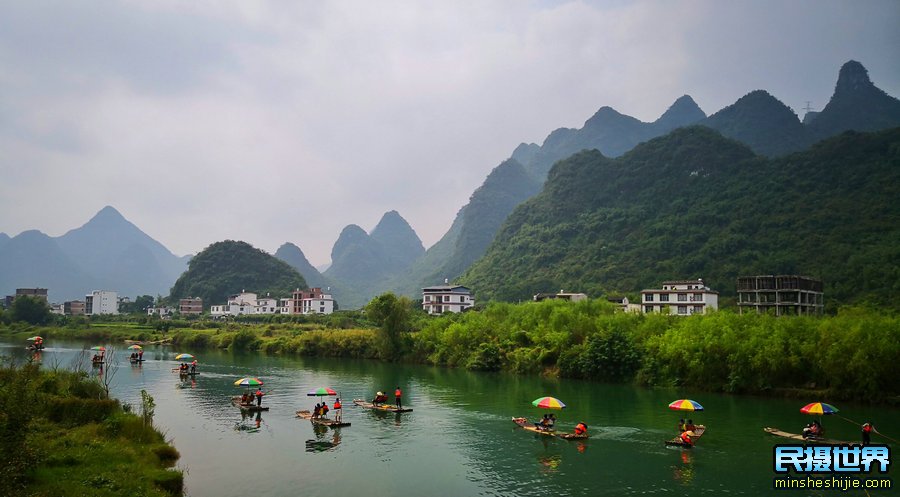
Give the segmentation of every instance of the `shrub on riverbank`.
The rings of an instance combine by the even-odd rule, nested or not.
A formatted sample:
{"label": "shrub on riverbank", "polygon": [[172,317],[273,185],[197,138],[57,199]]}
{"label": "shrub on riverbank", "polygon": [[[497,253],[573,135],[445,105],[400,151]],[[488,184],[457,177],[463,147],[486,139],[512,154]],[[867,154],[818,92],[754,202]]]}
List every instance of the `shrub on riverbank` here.
{"label": "shrub on riverbank", "polygon": [[437,365],[459,366],[471,369],[525,372],[555,371],[562,376],[614,382],[634,381],[650,385],[683,385],[716,391],[758,393],[795,388],[815,389],[831,396],[879,401],[898,394],[897,366],[900,362],[900,318],[867,309],[845,309],[833,317],[782,317],[724,312],[686,317],[619,313],[605,302],[595,300],[576,303],[554,301],[520,304],[490,304],[483,312],[439,317],[429,322],[420,332],[413,335],[413,356]]}
{"label": "shrub on riverbank", "polygon": [[126,412],[117,401],[105,399],[103,386],[83,373],[57,370],[41,370],[37,364],[5,364],[0,367],[0,480],[9,494],[69,496],[82,495],[137,495],[154,496],[177,495],[182,494],[183,478],[182,472],[169,469],[177,458],[177,452],[166,443],[161,433],[143,423],[142,419]]}

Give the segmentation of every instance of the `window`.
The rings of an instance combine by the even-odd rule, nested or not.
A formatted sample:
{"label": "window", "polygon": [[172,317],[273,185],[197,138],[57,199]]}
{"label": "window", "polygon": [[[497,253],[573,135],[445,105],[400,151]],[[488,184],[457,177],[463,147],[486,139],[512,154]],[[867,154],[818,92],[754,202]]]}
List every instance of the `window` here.
{"label": "window", "polygon": [[696,313],[703,313],[703,306],[702,306],[697,305],[693,306],[693,312]]}
{"label": "window", "polygon": [[645,306],[645,313],[649,313],[653,312],[653,306],[647,305],[649,306]]}
{"label": "window", "polygon": [[450,296],[448,295],[444,295],[443,297],[443,301],[446,302],[450,302]]}
{"label": "window", "polygon": [[436,306],[434,306],[434,311],[439,314],[443,312],[442,307],[443,306],[438,305]]}
{"label": "window", "polygon": [[678,294],[677,299],[680,302],[686,302],[687,300],[687,294]]}
{"label": "window", "polygon": [[679,305],[678,308],[678,313],[679,315],[683,315],[687,314],[687,306],[683,305]]}
{"label": "window", "polygon": [[668,302],[669,300],[669,295],[667,294],[661,294],[660,297],[660,301],[663,302]]}
{"label": "window", "polygon": [[703,300],[703,294],[698,293],[694,293],[692,297],[692,301],[697,302],[702,302]]}
{"label": "window", "polygon": [[653,302],[654,300],[654,295],[650,293],[644,295],[645,299],[645,302]]}

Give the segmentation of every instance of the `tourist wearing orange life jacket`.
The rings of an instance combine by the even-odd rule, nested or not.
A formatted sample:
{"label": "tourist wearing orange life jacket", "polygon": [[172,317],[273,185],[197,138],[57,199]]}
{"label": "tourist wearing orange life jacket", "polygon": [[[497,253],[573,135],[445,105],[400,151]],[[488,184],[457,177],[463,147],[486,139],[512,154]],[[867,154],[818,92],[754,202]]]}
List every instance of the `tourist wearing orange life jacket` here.
{"label": "tourist wearing orange life jacket", "polygon": [[693,432],[691,431],[685,431],[681,433],[680,438],[682,442],[693,447],[694,443],[691,437],[693,436]]}
{"label": "tourist wearing orange life jacket", "polygon": [[871,433],[874,428],[872,424],[867,422],[862,425],[862,445],[869,445],[871,442]]}
{"label": "tourist wearing orange life jacket", "polygon": [[333,405],[333,408],[335,412],[335,421],[339,423],[340,423],[342,419],[341,410],[342,406],[339,398],[336,398]]}
{"label": "tourist wearing orange life jacket", "polygon": [[579,422],[576,426],[574,431],[575,435],[579,436],[586,435],[588,426],[583,422]]}
{"label": "tourist wearing orange life jacket", "polygon": [[258,389],[255,393],[255,395],[257,399],[257,407],[261,406],[261,403],[264,393],[261,389]]}
{"label": "tourist wearing orange life jacket", "polygon": [[402,409],[401,400],[402,393],[400,388],[398,385],[395,390],[395,398],[397,409]]}

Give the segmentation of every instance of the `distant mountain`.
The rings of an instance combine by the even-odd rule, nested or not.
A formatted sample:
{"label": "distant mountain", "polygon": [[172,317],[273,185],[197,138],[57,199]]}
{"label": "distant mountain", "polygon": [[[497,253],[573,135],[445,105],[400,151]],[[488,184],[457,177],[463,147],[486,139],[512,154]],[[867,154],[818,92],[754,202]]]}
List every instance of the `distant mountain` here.
{"label": "distant mountain", "polygon": [[24,231],[0,245],[0,295],[13,295],[16,288],[47,288],[49,298],[53,301],[68,299],[76,299],[83,300],[85,295],[93,289],[98,289],[100,284],[98,279],[88,274],[73,260],[62,251],[54,239],[36,230]]}
{"label": "distant mountain", "polygon": [[603,107],[587,120],[581,129],[560,128],[552,132],[541,145],[522,143],[514,150],[511,157],[492,170],[486,180],[471,196],[468,204],[461,209],[450,229],[441,240],[427,251],[425,257],[415,262],[406,273],[394,278],[390,288],[407,295],[419,296],[421,287],[457,278],[476,260],[482,256],[502,223],[515,207],[538,192],[551,166],[557,161],[585,149],[596,149],[612,156],[619,155],[641,142],[668,132],[678,127],[693,124],[705,118],[705,114],[689,95],[684,95],[676,100],[659,119],[651,123],[646,123],[620,113],[609,107]]}
{"label": "distant mountain", "polygon": [[[725,136],[742,142],[758,154],[775,157],[806,149],[816,141],[848,129],[875,130],[900,126],[900,102],[872,85],[865,70],[859,62],[850,61],[841,68],[833,99],[822,112],[808,114],[802,123],[792,110],[767,92],[760,90],[749,93],[731,105],[707,118],[690,96],[681,96],[657,121],[646,123],[603,106],[579,129],[560,128],[552,132],[541,145],[521,144],[511,154],[540,185],[553,164],[583,150],[597,150],[607,157],[618,157],[640,143],[692,124],[702,124],[718,131]],[[411,295],[418,295],[418,288],[446,278],[454,279],[466,268],[466,261],[476,261],[485,252],[482,244],[465,244],[461,240],[491,240],[496,234],[497,218],[505,218],[511,210],[494,210],[488,213],[477,208],[463,208],[445,236],[403,275],[395,279],[392,288]],[[515,204],[530,198],[516,185],[493,184],[492,191],[501,192],[509,199],[520,199]],[[477,226],[467,223],[468,219],[490,219]]]}
{"label": "distant mountain", "polygon": [[410,263],[424,255],[425,249],[420,239],[405,219],[395,210],[385,213],[370,235],[371,239],[383,248],[385,254],[386,270],[393,273],[409,267]]}
{"label": "distant mountain", "polygon": [[585,151],[555,165],[541,193],[519,206],[507,220],[484,256],[470,268],[461,280],[474,289],[479,299],[523,300],[536,293],[563,288],[596,296],[606,293],[636,293],[666,280],[701,277],[724,296],[734,295],[737,275],[802,273],[825,279],[827,303],[870,302],[898,309],[898,303],[889,297],[900,289],[897,272],[871,269],[900,267],[900,167],[900,128],[869,134],[849,132],[816,145],[809,150],[778,159],[759,157],[748,148],[704,126],[684,128],[640,145],[620,158],[610,159],[595,151]]}
{"label": "distant mountain", "polygon": [[10,240],[10,236],[5,233],[0,232],[0,249]]}
{"label": "distant mountain", "polygon": [[[51,300],[83,299],[87,292],[97,289],[113,290],[124,296],[165,294],[172,283],[185,268],[189,255],[180,259],[158,242],[144,233],[112,207],[106,206],[85,224],[53,240],[56,250],[36,250],[26,256],[21,250],[7,261],[12,267],[19,267],[16,274],[21,278],[15,284],[9,276],[13,273],[0,272],[0,287],[21,286],[33,286],[38,283],[29,283],[28,275],[34,275],[34,281],[49,267],[70,268],[59,272],[48,289]],[[46,243],[32,234],[24,238],[20,243]],[[38,259],[38,253],[54,259]],[[0,240],[0,247],[8,245]]]}
{"label": "distant mountain", "polygon": [[325,278],[333,283],[333,293],[343,309],[360,307],[377,294],[389,287],[390,281],[396,274],[404,272],[413,262],[424,254],[424,247],[414,231],[405,220],[395,210],[385,213],[370,235],[357,225],[347,225],[332,248],[332,264],[324,273]]}
{"label": "distant mountain", "polygon": [[287,263],[302,275],[310,287],[315,287],[324,288],[328,286],[325,279],[322,275],[308,260],[300,248],[291,243],[285,243],[279,247],[274,256],[279,259]]}
{"label": "distant mountain", "polygon": [[873,84],[869,78],[867,70],[858,61],[850,61],[842,65],[833,95],[826,107],[809,122],[808,127],[812,140],[819,140],[847,130],[866,131],[873,131],[900,126],[900,100],[890,96]]}
{"label": "distant mountain", "polygon": [[263,295],[269,293],[274,297],[288,297],[295,288],[306,288],[307,284],[303,277],[287,263],[245,242],[227,240],[214,243],[192,258],[187,271],[180,276],[171,289],[170,297],[177,299],[190,296],[203,298],[204,306],[224,304],[228,296],[245,290]]}
{"label": "distant mountain", "polygon": [[762,90],[757,90],[746,95],[734,103],[709,117],[702,124],[715,129],[725,136],[740,141],[759,154],[770,156],[776,156],[802,149],[808,145],[806,130],[796,114],[779,100]]}

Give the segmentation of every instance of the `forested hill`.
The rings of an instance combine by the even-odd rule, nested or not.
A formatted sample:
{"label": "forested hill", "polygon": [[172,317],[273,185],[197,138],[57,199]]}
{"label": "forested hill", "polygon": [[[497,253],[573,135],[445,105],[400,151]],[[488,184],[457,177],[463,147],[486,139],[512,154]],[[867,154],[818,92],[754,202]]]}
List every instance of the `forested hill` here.
{"label": "forested hill", "polygon": [[203,298],[204,306],[225,304],[228,296],[242,291],[255,292],[263,296],[270,292],[273,297],[289,297],[291,292],[298,288],[306,288],[306,281],[295,269],[285,262],[245,242],[228,240],[214,243],[195,256],[190,262],[188,270],[180,276],[171,290],[170,297],[175,300],[190,296]]}
{"label": "forested hill", "polygon": [[463,277],[464,283],[472,287],[479,299],[517,300],[530,298],[534,293],[562,289],[598,296],[604,293],[635,293],[670,279],[701,278],[725,297],[735,295],[735,279],[740,275],[798,273],[819,277],[825,280],[827,305],[864,302],[899,308],[898,300],[890,298],[900,290],[900,154],[900,128],[869,134],[849,132],[816,144],[811,149],[774,160],[756,155],[747,147],[703,126],[680,129],[640,145],[622,157],[610,159],[595,151],[585,151],[555,165],[541,193],[518,207],[510,216],[484,256]]}

